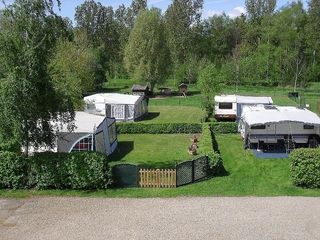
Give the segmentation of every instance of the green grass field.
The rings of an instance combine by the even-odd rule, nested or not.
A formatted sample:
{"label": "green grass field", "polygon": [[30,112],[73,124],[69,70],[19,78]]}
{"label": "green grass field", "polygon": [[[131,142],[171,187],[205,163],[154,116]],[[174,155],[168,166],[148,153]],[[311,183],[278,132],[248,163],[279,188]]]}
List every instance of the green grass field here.
{"label": "green grass field", "polygon": [[122,163],[129,163],[136,164],[142,167],[149,168],[174,168],[177,163],[188,160],[192,158],[187,152],[187,148],[191,143],[191,134],[163,134],[159,135],[149,134],[121,134],[118,138],[119,144],[116,152],[112,155],[110,160],[112,165]]}
{"label": "green grass field", "polygon": [[149,114],[142,120],[138,122],[147,123],[200,123],[201,119],[204,115],[203,110],[197,107],[177,106],[158,106],[150,105],[149,108]]}
{"label": "green grass field", "polygon": [[[142,189],[138,188],[124,189],[113,189],[97,191],[84,191],[52,190],[40,191],[24,190],[12,191],[0,190],[0,197],[19,197],[42,196],[82,196],[105,197],[167,197],[190,196],[320,196],[320,189],[306,189],[295,187],[292,183],[290,175],[290,164],[288,159],[256,159],[250,151],[245,151],[242,146],[243,144],[238,134],[230,134],[228,135],[218,135],[217,139],[226,170],[229,174],[227,176],[217,177],[201,182],[173,189]],[[153,152],[142,154],[140,150],[135,153],[130,153],[122,158],[128,161],[137,162],[144,161],[149,162],[148,157],[154,158],[154,150],[152,146]],[[173,140],[165,144],[166,147],[173,143],[181,148],[181,152],[177,153],[177,158],[183,157],[185,149],[184,145]],[[138,144],[144,144],[151,139],[146,139],[145,136],[138,136],[135,140],[143,141]],[[184,136],[182,140],[188,143],[188,136]],[[170,154],[168,159],[174,159],[174,155]],[[123,137],[130,140],[130,135]]]}

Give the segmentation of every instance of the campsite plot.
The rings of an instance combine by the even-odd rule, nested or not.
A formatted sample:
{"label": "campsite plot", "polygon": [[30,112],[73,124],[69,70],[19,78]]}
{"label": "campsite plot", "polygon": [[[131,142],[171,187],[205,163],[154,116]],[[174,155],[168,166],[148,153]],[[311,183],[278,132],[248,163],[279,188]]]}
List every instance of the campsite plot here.
{"label": "campsite plot", "polygon": [[192,134],[163,134],[159,135],[151,134],[121,134],[118,138],[119,143],[118,148],[115,152],[111,157],[112,164],[127,163],[137,164],[142,167],[149,168],[170,168],[175,167],[176,163],[180,162],[185,161],[191,158],[187,151],[187,149],[191,142],[190,139]]}

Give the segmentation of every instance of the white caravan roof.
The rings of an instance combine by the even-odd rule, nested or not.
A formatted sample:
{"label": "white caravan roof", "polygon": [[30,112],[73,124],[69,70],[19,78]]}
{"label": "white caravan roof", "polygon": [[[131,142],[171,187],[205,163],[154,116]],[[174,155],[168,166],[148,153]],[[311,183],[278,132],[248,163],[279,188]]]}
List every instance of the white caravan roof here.
{"label": "white caravan roof", "polygon": [[215,102],[228,102],[246,104],[273,104],[273,101],[271,97],[249,96],[230,95],[222,95],[218,96],[215,96]]}
{"label": "white caravan roof", "polygon": [[85,97],[84,100],[87,103],[96,103],[115,104],[124,104],[133,105],[142,97],[138,95],[121,94],[117,93],[98,93],[100,94],[96,94]]}
{"label": "white caravan roof", "polygon": [[[93,133],[96,128],[104,121],[105,117],[103,116],[95,115],[80,111],[76,112],[75,113],[74,126],[75,126],[74,130],[71,132],[80,133]],[[59,132],[70,132],[68,128],[67,129],[67,124],[62,124],[59,126],[60,123],[57,123],[59,128]]]}
{"label": "white caravan roof", "polygon": [[307,109],[305,109],[294,107],[270,106],[246,106],[243,111],[241,119],[249,125],[254,125],[271,123],[288,122],[300,122],[308,124],[313,124],[320,125],[320,119],[318,115],[314,113]]}

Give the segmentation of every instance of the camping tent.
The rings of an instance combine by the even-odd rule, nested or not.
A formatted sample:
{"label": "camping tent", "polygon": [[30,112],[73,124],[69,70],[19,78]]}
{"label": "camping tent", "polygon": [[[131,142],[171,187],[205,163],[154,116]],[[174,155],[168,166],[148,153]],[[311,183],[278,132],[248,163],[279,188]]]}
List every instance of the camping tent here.
{"label": "camping tent", "polygon": [[116,149],[117,145],[117,141],[116,126],[115,119],[111,118],[107,118],[103,116],[94,115],[84,112],[76,112],[74,122],[74,129],[70,131],[65,124],[60,125],[59,128],[57,142],[57,152],[65,152],[88,151],[95,151],[103,153],[109,155]]}
{"label": "camping tent", "polygon": [[133,95],[113,93],[102,93],[98,94],[95,94],[84,98],[85,106],[85,111],[89,113],[115,118],[118,121],[134,121],[139,118],[143,116],[144,114],[148,112],[148,108],[147,101],[144,96]]}

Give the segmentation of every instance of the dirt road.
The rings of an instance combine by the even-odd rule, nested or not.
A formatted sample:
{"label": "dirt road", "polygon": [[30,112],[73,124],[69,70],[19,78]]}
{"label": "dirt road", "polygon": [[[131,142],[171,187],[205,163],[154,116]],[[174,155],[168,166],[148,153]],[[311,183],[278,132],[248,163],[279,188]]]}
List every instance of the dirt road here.
{"label": "dirt road", "polygon": [[251,197],[239,198],[216,198],[183,198],[161,199],[116,199],[94,198],[35,198],[23,200],[0,199],[0,240],[7,240],[47,240],[54,240],[91,239],[95,240],[116,239],[193,239],[238,239],[291,239],[320,239],[320,198],[284,197],[262,198]]}

